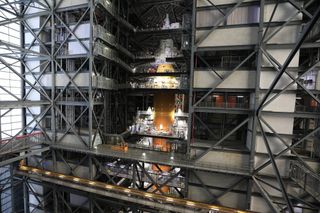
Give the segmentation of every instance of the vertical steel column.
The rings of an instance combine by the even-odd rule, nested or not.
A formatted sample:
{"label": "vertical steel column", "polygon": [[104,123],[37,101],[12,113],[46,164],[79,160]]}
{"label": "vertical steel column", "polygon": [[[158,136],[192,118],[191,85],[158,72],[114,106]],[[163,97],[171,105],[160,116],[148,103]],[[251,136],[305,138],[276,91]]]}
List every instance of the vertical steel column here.
{"label": "vertical steel column", "polygon": [[132,185],[134,186],[132,186],[135,190],[136,186],[136,182],[137,174],[136,174],[138,171],[136,169],[135,163],[133,163],[132,166]]}
{"label": "vertical steel column", "polygon": [[[265,0],[260,0],[260,12],[259,23],[258,42],[256,48],[257,53],[256,62],[256,77],[255,88],[253,104],[254,110],[257,110],[259,104],[260,98],[260,78],[261,74],[262,58],[262,51],[260,47],[265,45],[264,44],[263,40],[264,26],[264,12]],[[254,170],[255,163],[254,158],[255,160],[256,139],[257,129],[257,122],[258,118],[256,114],[254,113],[253,112],[252,119],[252,128],[251,135],[252,133],[250,140],[251,140],[249,165],[250,169],[250,174],[252,174]],[[251,199],[253,183],[253,180],[249,179],[248,181],[247,192],[247,209],[251,209]]]}
{"label": "vertical steel column", "polygon": [[15,204],[15,200],[13,196],[14,196],[14,191],[16,190],[14,184],[14,178],[13,174],[14,170],[13,168],[13,164],[9,164],[11,165],[7,165],[9,166],[8,171],[10,175],[9,180],[10,185],[10,189],[11,209],[14,213],[15,212],[17,211],[15,207],[18,204]]}
{"label": "vertical steel column", "polygon": [[[120,115],[121,110],[117,108],[120,107],[121,103],[120,93],[117,92],[115,96],[114,95],[114,100],[115,102],[113,108],[114,106],[115,114],[115,121],[117,121],[121,122]],[[120,26],[118,22],[116,25],[116,41],[119,45],[120,41]],[[121,15],[120,14],[120,12],[121,0],[118,0],[117,3],[117,14]],[[120,77],[119,72],[120,74],[120,70],[119,66],[116,66],[116,68],[117,78],[119,79]],[[116,133],[117,133],[119,126],[117,123],[115,130],[113,131]]]}
{"label": "vertical steel column", "polygon": [[54,207],[54,213],[59,213],[58,206],[58,200],[57,191],[56,187],[53,187],[52,191],[53,190],[52,194],[53,192],[53,199],[54,201],[53,204],[54,202],[53,206],[54,205],[53,209]]}
{"label": "vertical steel column", "polygon": [[[94,102],[93,104],[92,87],[92,79],[94,58],[93,53],[94,44],[93,37],[94,16],[94,0],[90,0],[89,3],[90,12],[89,10],[90,16],[90,29],[89,48],[89,81],[88,96],[89,106],[88,113],[89,113],[88,117],[89,121],[88,126],[89,133],[88,135],[89,149],[91,149],[95,146],[93,146],[94,141],[92,141],[92,137],[93,133],[92,134],[93,128],[93,124],[92,126],[93,118],[93,108]],[[91,164],[90,167],[92,166]]]}
{"label": "vertical steel column", "polygon": [[[56,143],[56,126],[55,105],[55,82],[56,84],[55,77],[55,12],[57,4],[56,5],[56,0],[52,0],[51,11],[51,75],[52,79],[51,86],[51,133],[52,131],[51,142],[52,144]],[[58,207],[58,197],[57,192],[58,194],[56,187],[54,187],[53,192],[53,205],[54,203],[53,209],[54,213],[58,213],[59,212]],[[52,150],[53,171],[57,173],[57,160],[56,151]]]}
{"label": "vertical steel column", "polygon": [[[23,48],[24,48],[25,45],[24,26],[20,21],[20,47]],[[23,107],[22,110],[22,126],[25,127],[26,125],[26,108]],[[21,98],[24,98],[21,100],[24,100],[25,94],[25,83],[22,79],[21,84]],[[21,75],[24,76],[25,76],[25,68],[24,64],[20,60],[21,71]],[[24,8],[24,3],[21,3],[20,6],[20,15],[24,15],[23,13],[25,6]],[[19,59],[22,60],[24,59],[22,58]],[[23,135],[25,132],[24,130]],[[1,122],[0,124],[1,126]],[[0,137],[1,139],[1,135]]]}
{"label": "vertical steel column", "polygon": [[104,133],[111,133],[108,131],[110,131],[108,127],[109,126],[108,123],[109,120],[108,117],[109,119],[108,114],[110,109],[107,110],[107,108],[109,108],[108,102],[109,98],[109,91],[104,91],[104,106],[105,108],[104,113],[103,117],[104,115],[104,127],[103,129]]}
{"label": "vertical steel column", "polygon": [[93,169],[94,165],[92,158],[92,156],[90,155],[88,156],[89,164],[89,177],[92,181],[94,178],[93,171],[94,173]]}
{"label": "vertical steel column", "polygon": [[[55,186],[52,190],[53,190],[53,198],[54,208],[53,206],[54,213],[58,213],[59,212],[58,207],[58,199],[57,190]],[[57,172],[57,157],[56,150],[51,150],[52,154],[53,170],[55,172]]]}
{"label": "vertical steel column", "polygon": [[[194,68],[194,63],[195,57],[194,59],[195,49],[195,43],[196,23],[196,16],[197,0],[193,0],[192,9],[192,16],[191,21],[192,19],[191,28],[191,40],[190,63],[190,67],[189,72],[190,70],[189,77],[189,104],[188,102],[189,107],[189,111],[188,116],[189,116],[188,121],[188,127],[187,146],[187,156],[190,157],[190,147],[192,140],[193,134],[192,136],[193,122],[193,116],[194,112],[193,103],[193,88]],[[185,181],[185,190],[184,194],[187,199],[188,196],[188,191],[189,175],[190,171],[186,168]]]}
{"label": "vertical steel column", "polygon": [[93,197],[91,193],[90,193],[88,197],[89,201],[89,211],[90,213],[94,213],[94,206]]}
{"label": "vertical steel column", "polygon": [[[90,11],[90,28],[89,49],[89,82],[88,95],[89,107],[88,111],[89,115],[88,120],[89,118],[89,127],[88,125],[89,131],[88,141],[89,143],[89,149],[93,149],[94,145],[93,136],[93,123],[94,104],[92,84],[92,77],[94,66],[94,58],[93,54],[94,54],[93,50],[94,46],[93,34],[94,26],[94,0],[90,0],[89,3]],[[88,156],[89,162],[89,179],[92,180],[94,179],[93,172],[94,164],[92,158],[92,156]],[[92,213],[94,212],[94,205],[92,196],[91,193],[88,197],[89,201],[89,212]],[[99,135],[99,132],[94,133]],[[95,130],[98,131],[98,129]]]}
{"label": "vertical steel column", "polygon": [[187,198],[188,198],[188,196],[189,190],[188,185],[190,174],[190,170],[186,168],[185,170],[185,174],[184,187],[185,187],[184,190],[184,197]]}
{"label": "vertical steel column", "polygon": [[[129,98],[125,98],[125,105],[124,109],[125,113],[124,111],[125,120],[124,124],[126,128],[128,125],[128,99]],[[127,12],[127,16],[126,16],[128,24],[129,22],[129,2],[131,1],[127,1],[126,8]],[[126,37],[126,47],[128,50],[129,44],[129,35],[127,32]],[[125,76],[125,82],[127,82],[126,76],[127,78],[128,74],[126,71]],[[125,89],[124,92],[125,92],[125,96],[127,97],[127,89]]]}
{"label": "vertical steel column", "polygon": [[[2,127],[1,123],[3,122],[1,122],[2,114],[0,109],[0,140],[2,140]],[[0,150],[2,148],[2,144],[0,144]]]}
{"label": "vertical steel column", "polygon": [[27,178],[25,177],[23,177],[23,191],[24,207],[24,213],[29,213],[29,198],[28,189],[26,184]]}
{"label": "vertical steel column", "polygon": [[194,108],[193,107],[193,87],[194,69],[194,65],[195,43],[196,23],[196,5],[197,1],[195,0],[193,0],[192,11],[192,24],[191,41],[190,66],[189,85],[189,110],[188,129],[188,134],[187,151],[187,155],[191,156],[190,155],[190,145],[192,137],[193,119]]}
{"label": "vertical steel column", "polygon": [[51,88],[51,130],[52,134],[51,139],[52,140],[51,143],[56,143],[56,126],[55,107],[55,72],[55,25],[55,16],[56,4],[56,0],[53,0],[52,3],[50,13],[51,11],[51,53],[50,57],[51,63]]}

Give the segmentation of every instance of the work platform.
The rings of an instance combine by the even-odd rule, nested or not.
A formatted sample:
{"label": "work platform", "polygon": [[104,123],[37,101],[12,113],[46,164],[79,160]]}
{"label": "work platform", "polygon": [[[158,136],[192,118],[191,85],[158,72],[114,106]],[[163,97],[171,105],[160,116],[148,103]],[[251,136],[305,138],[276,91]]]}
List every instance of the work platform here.
{"label": "work platform", "polygon": [[245,176],[250,176],[248,168],[231,167],[225,164],[216,162],[211,164],[207,163],[198,162],[194,162],[185,155],[176,153],[175,154],[163,152],[131,148],[126,152],[116,151],[111,149],[111,145],[98,145],[97,148],[92,150],[80,149],[76,147],[71,147],[56,145],[50,146],[55,149],[59,149],[66,150],[73,152],[83,153],[96,156],[118,158],[143,162],[157,164],[163,164],[171,166],[204,171],[221,173],[238,175]]}

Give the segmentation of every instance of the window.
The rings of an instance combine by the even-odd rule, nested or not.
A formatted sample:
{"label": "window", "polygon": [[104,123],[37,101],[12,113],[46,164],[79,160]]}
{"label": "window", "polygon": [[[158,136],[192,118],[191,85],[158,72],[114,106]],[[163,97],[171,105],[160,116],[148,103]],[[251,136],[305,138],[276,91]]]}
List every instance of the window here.
{"label": "window", "polygon": [[[0,26],[0,34],[2,43],[0,44],[0,59],[4,62],[0,62],[0,101],[16,101],[21,98],[21,80],[17,74],[21,72],[21,65],[18,59],[21,56],[19,55],[17,49],[12,46],[20,46],[20,26],[19,22],[17,22],[4,25]],[[22,109],[0,109],[0,128],[1,132],[0,139],[9,138],[17,134],[21,130],[22,126]],[[6,10],[1,10],[0,21],[3,21],[10,18],[14,18],[14,16],[10,13],[4,11]],[[9,45],[3,44],[4,43],[10,44]]]}

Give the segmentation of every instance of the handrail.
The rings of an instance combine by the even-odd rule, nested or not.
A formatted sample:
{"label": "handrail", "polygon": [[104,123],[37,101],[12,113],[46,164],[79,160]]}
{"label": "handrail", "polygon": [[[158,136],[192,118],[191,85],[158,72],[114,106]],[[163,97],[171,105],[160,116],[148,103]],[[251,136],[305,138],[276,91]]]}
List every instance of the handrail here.
{"label": "handrail", "polygon": [[44,134],[42,132],[38,131],[39,132],[34,132],[27,134],[23,135],[19,135],[15,137],[6,138],[1,140],[0,139],[0,143],[7,141],[19,139],[29,138],[35,136]]}
{"label": "handrail", "polygon": [[130,188],[109,184],[104,183],[99,181],[95,181],[87,179],[74,176],[67,175],[60,173],[54,172],[33,167],[29,166],[25,166],[23,161],[20,162],[19,170],[23,172],[31,173],[37,175],[56,179],[70,182],[106,190],[117,193],[123,194],[127,196],[135,196],[140,198],[154,200],[158,202],[175,205],[183,206],[190,209],[198,209],[207,210],[210,212],[236,213],[240,213],[251,212],[249,211],[245,211],[221,206],[213,205],[192,200],[179,198],[174,197],[170,196],[153,193],[147,192],[141,190]]}
{"label": "handrail", "polygon": [[297,161],[291,161],[290,164],[290,178],[293,180],[301,187],[313,197],[319,201],[320,201],[320,179],[319,175],[307,168],[303,165]]}

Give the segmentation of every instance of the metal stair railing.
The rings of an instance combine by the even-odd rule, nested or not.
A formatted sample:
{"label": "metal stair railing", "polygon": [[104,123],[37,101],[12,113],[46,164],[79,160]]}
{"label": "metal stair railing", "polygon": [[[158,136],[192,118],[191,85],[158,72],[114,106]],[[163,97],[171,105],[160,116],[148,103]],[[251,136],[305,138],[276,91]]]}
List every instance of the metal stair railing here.
{"label": "metal stair railing", "polygon": [[39,145],[45,142],[45,138],[43,134],[40,132],[35,132],[30,134],[15,136],[17,137],[1,140],[0,141],[0,155],[5,154],[13,152],[17,152],[23,149],[25,149],[35,145]]}
{"label": "metal stair railing", "polygon": [[291,179],[296,183],[305,191],[318,201],[320,202],[320,180],[319,175],[307,168],[301,163],[297,161],[291,161],[290,164],[290,172],[289,174]]}

